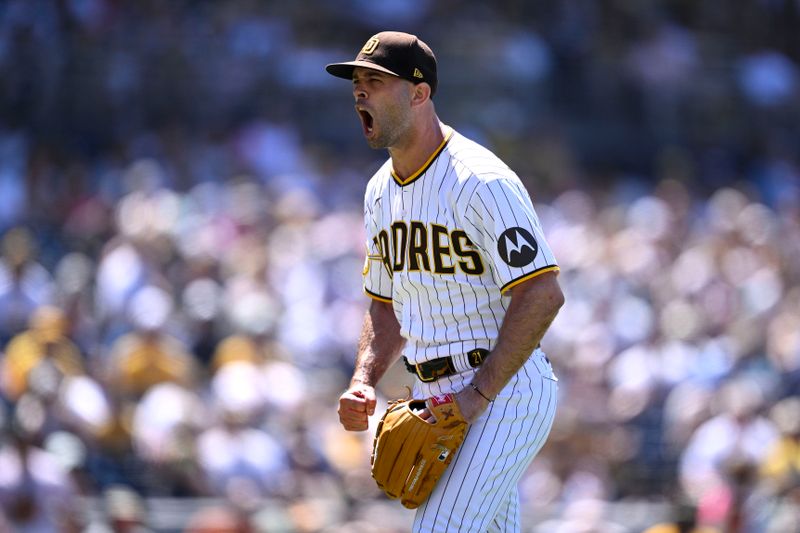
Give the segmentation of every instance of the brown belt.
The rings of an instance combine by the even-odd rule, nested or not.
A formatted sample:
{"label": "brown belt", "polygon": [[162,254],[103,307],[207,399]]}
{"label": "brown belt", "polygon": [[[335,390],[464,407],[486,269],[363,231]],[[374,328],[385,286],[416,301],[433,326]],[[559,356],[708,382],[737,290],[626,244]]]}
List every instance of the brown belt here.
{"label": "brown belt", "polygon": [[[403,358],[406,368],[410,373],[414,374],[423,382],[431,382],[443,377],[449,376],[458,373],[452,356],[443,357],[417,364],[410,363],[405,356]],[[485,349],[477,348],[467,352],[467,359],[471,367],[476,367],[481,365],[486,359],[490,352]]]}

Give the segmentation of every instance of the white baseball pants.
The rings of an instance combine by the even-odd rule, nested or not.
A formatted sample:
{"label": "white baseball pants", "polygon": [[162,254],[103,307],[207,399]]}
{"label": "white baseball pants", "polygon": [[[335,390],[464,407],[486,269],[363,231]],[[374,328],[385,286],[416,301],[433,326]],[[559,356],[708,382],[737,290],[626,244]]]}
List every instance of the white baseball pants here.
{"label": "white baseball pants", "polygon": [[[558,386],[551,365],[541,350],[537,349],[486,410],[468,429],[465,440],[427,501],[417,509],[413,527],[414,533],[520,532],[520,522],[518,482],[547,439],[555,416]],[[466,372],[428,383],[416,382],[414,397],[419,398],[459,391],[470,382],[473,372]]]}

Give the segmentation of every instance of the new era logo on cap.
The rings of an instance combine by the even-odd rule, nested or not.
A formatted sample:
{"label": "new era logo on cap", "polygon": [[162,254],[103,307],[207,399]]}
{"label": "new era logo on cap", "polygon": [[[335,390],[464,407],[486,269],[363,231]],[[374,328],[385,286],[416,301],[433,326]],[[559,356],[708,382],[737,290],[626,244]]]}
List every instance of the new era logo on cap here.
{"label": "new era logo on cap", "polygon": [[332,75],[346,79],[352,79],[353,70],[357,67],[367,68],[387,73],[408,80],[415,84],[423,82],[428,83],[431,88],[431,96],[435,93],[437,86],[437,66],[436,59],[430,47],[414,35],[402,32],[386,31],[372,36],[363,46],[354,61],[326,65],[326,70]]}

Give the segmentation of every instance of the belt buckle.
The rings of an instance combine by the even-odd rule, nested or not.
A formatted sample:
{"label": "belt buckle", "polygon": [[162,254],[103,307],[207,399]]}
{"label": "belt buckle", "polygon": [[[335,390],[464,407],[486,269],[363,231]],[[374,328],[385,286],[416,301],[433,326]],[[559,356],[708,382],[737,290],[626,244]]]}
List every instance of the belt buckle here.
{"label": "belt buckle", "polygon": [[425,362],[424,364],[429,365],[431,369],[429,378],[424,379],[420,371],[420,367],[423,365],[417,365],[417,374],[424,383],[436,381],[440,378],[455,373],[455,368],[454,368],[450,357],[447,357]]}
{"label": "belt buckle", "polygon": [[432,382],[436,380],[436,377],[434,376],[427,378],[422,374],[421,369],[421,365],[417,364],[413,365],[415,366],[416,373],[418,377],[421,381],[425,383]]}

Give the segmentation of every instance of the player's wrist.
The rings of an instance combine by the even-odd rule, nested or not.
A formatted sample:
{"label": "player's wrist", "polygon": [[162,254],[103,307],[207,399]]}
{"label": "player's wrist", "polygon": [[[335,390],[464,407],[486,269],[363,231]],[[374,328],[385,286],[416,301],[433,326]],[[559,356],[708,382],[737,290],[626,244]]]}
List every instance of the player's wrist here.
{"label": "player's wrist", "polygon": [[367,379],[362,377],[353,377],[350,382],[349,388],[365,387],[369,387],[374,388],[374,384]]}
{"label": "player's wrist", "polygon": [[485,392],[484,392],[476,383],[472,382],[467,386],[487,402],[490,403],[494,401],[494,397],[492,394],[491,396]]}

